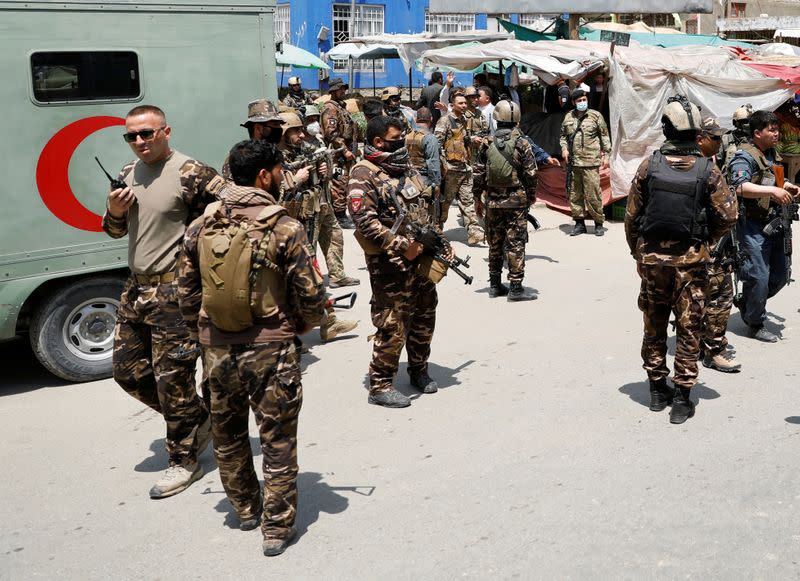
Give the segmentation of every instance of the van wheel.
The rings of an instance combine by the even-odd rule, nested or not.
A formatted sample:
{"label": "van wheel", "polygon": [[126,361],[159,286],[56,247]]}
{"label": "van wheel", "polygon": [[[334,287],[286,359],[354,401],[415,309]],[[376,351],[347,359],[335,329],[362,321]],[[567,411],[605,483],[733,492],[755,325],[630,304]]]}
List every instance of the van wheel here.
{"label": "van wheel", "polygon": [[118,278],[105,276],[91,279],[80,279],[58,289],[40,303],[31,320],[30,339],[33,350],[40,362],[53,374],[68,381],[82,382],[106,378],[112,376],[112,354],[117,310],[124,283]]}

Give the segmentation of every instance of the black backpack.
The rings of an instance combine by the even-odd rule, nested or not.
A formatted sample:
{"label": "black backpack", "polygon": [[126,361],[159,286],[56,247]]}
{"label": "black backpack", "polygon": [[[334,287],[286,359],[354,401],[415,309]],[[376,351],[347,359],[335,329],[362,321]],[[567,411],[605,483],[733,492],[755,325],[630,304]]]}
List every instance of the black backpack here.
{"label": "black backpack", "polygon": [[642,235],[649,240],[705,242],[708,237],[708,198],[707,187],[708,179],[713,167],[712,158],[699,157],[691,170],[684,171],[670,167],[661,151],[656,151],[651,158],[647,174],[647,184],[643,218],[641,224]]}

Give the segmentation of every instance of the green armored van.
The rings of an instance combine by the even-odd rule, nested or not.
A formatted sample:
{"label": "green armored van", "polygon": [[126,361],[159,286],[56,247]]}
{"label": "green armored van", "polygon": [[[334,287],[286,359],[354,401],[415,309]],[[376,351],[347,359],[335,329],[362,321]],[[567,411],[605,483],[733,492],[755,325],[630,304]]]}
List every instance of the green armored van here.
{"label": "green armored van", "polygon": [[36,356],[54,375],[79,382],[110,376],[115,313],[127,267],[127,239],[111,240],[100,229],[109,183],[93,158],[97,156],[113,177],[134,156],[122,137],[125,113],[138,104],[153,104],[163,108],[173,129],[171,143],[176,149],[219,169],[230,146],[247,135],[240,126],[250,100],[276,97],[273,19],[275,0],[167,2],[111,0],[53,1],[0,1],[0,107],[3,112],[2,168],[0,191],[0,342],[27,333]]}

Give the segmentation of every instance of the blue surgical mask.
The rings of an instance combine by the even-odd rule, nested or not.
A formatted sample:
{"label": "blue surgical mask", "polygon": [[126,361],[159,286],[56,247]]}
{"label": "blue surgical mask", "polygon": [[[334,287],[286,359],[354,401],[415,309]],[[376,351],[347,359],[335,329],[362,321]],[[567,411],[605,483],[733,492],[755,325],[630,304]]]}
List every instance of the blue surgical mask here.
{"label": "blue surgical mask", "polygon": [[576,109],[581,112],[584,112],[588,110],[588,101],[583,101],[576,104]]}

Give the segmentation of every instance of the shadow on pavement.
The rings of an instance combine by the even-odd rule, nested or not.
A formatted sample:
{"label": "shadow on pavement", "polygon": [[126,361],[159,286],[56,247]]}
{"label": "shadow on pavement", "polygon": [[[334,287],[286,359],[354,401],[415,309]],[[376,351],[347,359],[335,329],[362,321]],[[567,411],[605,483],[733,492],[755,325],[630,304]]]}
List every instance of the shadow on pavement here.
{"label": "shadow on pavement", "polygon": [[[314,472],[301,472],[298,477],[297,483],[298,489],[298,508],[295,525],[297,529],[296,540],[303,536],[311,525],[318,520],[321,513],[338,514],[346,510],[349,504],[349,499],[338,492],[349,492],[364,496],[371,496],[375,489],[375,486],[332,486],[322,480],[322,475]],[[224,497],[217,503],[215,510],[225,514],[224,525],[229,528],[238,529],[239,525],[239,519],[228,499]],[[208,489],[202,493],[206,494],[219,492]]]}
{"label": "shadow on pavement", "polygon": [[168,457],[165,446],[165,438],[159,438],[151,443],[149,448],[151,455],[143,460],[133,468],[137,472],[157,472],[165,470],[168,466]]}
{"label": "shadow on pavement", "polygon": [[[764,324],[764,328],[776,335],[781,339],[783,338],[782,332],[786,326],[782,323],[785,319],[774,314],[767,312],[767,319]],[[727,329],[729,333],[742,337],[749,338],[749,326],[742,321],[741,316],[731,317]],[[755,338],[753,341],[757,341]]]}
{"label": "shadow on pavement", "polygon": [[786,418],[785,419],[786,422],[792,424],[800,424],[800,416],[790,416]]}
{"label": "shadow on pavement", "polygon": [[[436,381],[440,389],[444,389],[461,384],[461,381],[456,378],[458,373],[475,362],[475,360],[471,359],[454,368],[445,367],[432,362],[428,362],[428,372],[431,378]],[[400,392],[413,399],[417,396],[421,395],[419,391],[410,384],[407,371],[407,363],[401,363],[395,378],[395,388]]]}
{"label": "shadow on pavement", "polygon": [[[624,385],[617,390],[626,395],[635,402],[641,405],[649,408],[650,402],[649,381],[642,381]],[[721,394],[701,383],[697,383],[691,390],[692,400],[710,400],[719,398]],[[667,383],[672,387],[671,381]]]}
{"label": "shadow on pavement", "polygon": [[43,388],[50,388],[71,385],[71,382],[63,380],[53,375],[43,367],[35,356],[26,338],[20,338],[0,343],[0,367],[3,371],[0,386],[0,397],[20,394]]}

